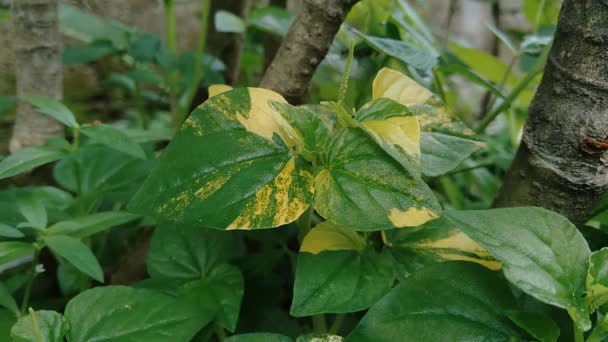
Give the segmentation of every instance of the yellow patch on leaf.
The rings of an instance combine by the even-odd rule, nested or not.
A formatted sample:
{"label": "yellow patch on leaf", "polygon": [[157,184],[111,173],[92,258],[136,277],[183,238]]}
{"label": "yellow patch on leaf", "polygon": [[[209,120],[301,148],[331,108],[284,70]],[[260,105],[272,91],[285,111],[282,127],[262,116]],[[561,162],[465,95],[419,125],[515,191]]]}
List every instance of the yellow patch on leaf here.
{"label": "yellow patch on leaf", "polygon": [[439,256],[447,260],[457,260],[474,262],[482,265],[490,269],[495,270],[499,269],[503,266],[499,261],[490,259],[490,254],[483,247],[459,230],[455,229],[452,234],[445,238],[437,240],[424,241],[416,245],[416,248],[433,249],[451,249],[478,256],[479,258],[456,253],[442,252],[438,253]]}
{"label": "yellow patch on leaf", "polygon": [[388,142],[400,146],[407,153],[420,157],[421,153],[420,148],[420,128],[416,117],[395,117],[384,120],[363,121],[362,125],[369,129],[374,134]]}
{"label": "yellow patch on leaf", "polygon": [[387,98],[398,102],[404,105],[422,104],[432,97],[432,93],[427,89],[421,86],[416,82],[402,73],[389,68],[383,68],[378,73],[373,82],[373,98]]}
{"label": "yellow patch on leaf", "polygon": [[[226,229],[230,230],[235,229],[249,229],[260,226],[260,222],[268,222],[267,227],[277,227],[294,221],[306,211],[310,204],[303,202],[299,197],[290,197],[290,193],[298,194],[297,190],[291,189],[295,170],[295,159],[291,158],[286,164],[279,174],[275,177],[273,181],[266,184],[256,191],[253,197],[249,199],[241,213]],[[298,174],[307,182],[306,187],[310,192],[312,188],[312,175],[307,172],[304,176],[301,170],[297,170]],[[269,215],[273,215],[271,220]]]}
{"label": "yellow patch on leaf", "polygon": [[213,84],[208,87],[208,91],[209,97],[210,98],[233,89],[231,86],[223,84]]}
{"label": "yellow patch on leaf", "polygon": [[283,97],[277,93],[263,88],[248,88],[250,96],[251,106],[249,113],[243,115],[237,112],[236,118],[243,126],[248,131],[263,137],[272,141],[273,134],[277,134],[290,147],[294,146],[296,134],[293,129],[285,119],[270,106],[269,101],[288,103]]}
{"label": "yellow patch on leaf", "polygon": [[427,208],[422,208],[412,207],[404,211],[394,208],[390,211],[389,215],[389,219],[395,227],[414,227],[419,226],[425,223],[438,217],[437,213]]}
{"label": "yellow patch on leaf", "polygon": [[207,199],[211,195],[218,190],[227,182],[230,177],[218,176],[218,177],[208,182],[202,187],[195,191],[194,194],[198,199],[203,200]]}
{"label": "yellow patch on leaf", "polygon": [[305,252],[315,254],[325,251],[348,250],[355,250],[360,251],[365,248],[365,242],[355,231],[340,227],[333,223],[328,221],[325,221],[314,227],[305,237],[300,248],[300,252]]}

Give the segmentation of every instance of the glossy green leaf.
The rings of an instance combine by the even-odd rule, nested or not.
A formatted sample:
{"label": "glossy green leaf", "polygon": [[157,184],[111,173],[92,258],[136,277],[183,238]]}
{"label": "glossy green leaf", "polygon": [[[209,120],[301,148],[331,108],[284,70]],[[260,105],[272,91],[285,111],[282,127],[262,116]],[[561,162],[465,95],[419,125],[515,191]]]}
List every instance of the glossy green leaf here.
{"label": "glossy green leaf", "polygon": [[17,319],[15,315],[8,310],[3,310],[5,309],[0,308],[0,340],[5,341],[11,341],[10,331],[13,325],[16,323]]}
{"label": "glossy green leaf", "polygon": [[30,260],[33,255],[34,249],[33,245],[29,243],[13,241],[2,241],[0,244],[0,273],[8,269],[21,264],[23,259],[28,259]]}
{"label": "glossy green leaf", "polygon": [[17,206],[21,214],[31,226],[37,229],[45,229],[47,225],[47,212],[43,202],[35,193],[26,192],[22,191],[17,193]]}
{"label": "glossy green leaf", "polygon": [[86,245],[77,239],[63,235],[57,235],[53,236],[47,236],[44,241],[54,254],[63,258],[69,263],[83,273],[100,282],[104,280],[103,272],[96,257]]}
{"label": "glossy green leaf", "polygon": [[380,52],[384,53],[401,61],[408,65],[423,71],[429,70],[435,66],[438,60],[437,56],[429,49],[425,49],[405,41],[388,38],[377,37],[366,35],[360,32],[357,32],[371,47]]}
{"label": "glossy green leaf", "polygon": [[446,216],[453,224],[486,249],[497,259],[502,262],[505,277],[513,284],[540,301],[566,309],[582,330],[590,329],[589,314],[584,299],[588,262],[591,253],[584,238],[574,225],[561,215],[541,208],[522,207],[485,210],[457,211],[446,212]]}
{"label": "glossy green leaf", "polygon": [[322,111],[314,112],[311,108],[302,106],[298,107],[279,102],[273,102],[272,107],[281,114],[294,129],[298,139],[295,140],[297,153],[310,162],[316,161],[319,155],[323,153],[333,131],[333,125],[335,121],[325,115],[327,113]]}
{"label": "glossy green leaf", "polygon": [[[64,316],[57,312],[44,310],[38,311],[31,310],[29,315],[20,318],[11,330],[11,335],[13,342],[60,342],[64,341],[64,337],[67,333],[69,326]],[[41,334],[37,336],[36,330]],[[35,319],[32,319],[32,315],[35,315]]]}
{"label": "glossy green leaf", "polygon": [[73,113],[64,105],[60,102],[44,96],[38,96],[31,95],[27,96],[22,96],[23,100],[27,101],[32,105],[36,107],[37,111],[48,115],[54,118],[70,128],[78,127],[79,125],[76,120]]}
{"label": "glossy green leaf", "polygon": [[57,268],[57,281],[62,294],[66,297],[70,297],[75,295],[79,293],[81,289],[82,277],[81,273],[75,267],[68,263],[60,263]]}
{"label": "glossy green leaf", "polygon": [[321,216],[342,226],[360,230],[378,230],[399,227],[417,226],[438,217],[441,210],[432,192],[418,175],[406,173],[402,166],[387,154],[359,128],[346,128],[338,132],[331,142],[326,158],[323,162],[323,168],[318,174],[315,180],[315,187],[317,193],[315,197],[315,208]]}
{"label": "glossy green leaf", "polygon": [[62,150],[58,150],[54,148],[44,147],[30,147],[18,151],[5,158],[0,161],[0,179],[11,177],[34,168],[60,159],[68,153]]}
{"label": "glossy green leaf", "polygon": [[185,284],[182,293],[184,297],[199,305],[202,311],[215,312],[214,321],[222,327],[234,333],[239,316],[241,303],[244,292],[244,281],[240,270],[236,267],[225,263],[214,268],[207,273],[202,280],[193,281]]}
{"label": "glossy green leaf", "polygon": [[0,307],[3,307],[10,310],[17,318],[19,315],[19,310],[16,302],[8,288],[3,284],[5,283],[0,282]]}
{"label": "glossy green leaf", "polygon": [[586,281],[586,287],[587,291],[586,300],[589,304],[591,308],[591,312],[608,302],[608,248],[602,248],[601,250],[593,252],[590,258],[588,271]]}
{"label": "glossy green leaf", "polygon": [[295,317],[308,316],[321,313],[348,313],[367,309],[391,289],[394,279],[394,268],[391,256],[387,253],[378,253],[369,249],[361,252],[354,250],[342,250],[326,251],[316,254],[301,252],[298,257],[295,280],[293,301],[289,312]]}
{"label": "glossy green leaf", "polygon": [[19,230],[13,227],[6,224],[0,223],[0,237],[15,238],[20,238],[24,236],[24,234]]}
{"label": "glossy green leaf", "polygon": [[131,213],[118,211],[114,211],[110,212],[101,212],[76,218],[71,220],[58,222],[49,227],[46,232],[47,235],[68,235],[77,238],[84,238],[111,228],[137,219],[139,216]]}
{"label": "glossy green leaf", "polygon": [[244,253],[244,247],[238,236],[229,232],[220,231],[192,226],[161,224],[156,229],[152,238],[147,261],[148,272],[151,277],[169,279],[185,282],[203,278],[214,268]]}
{"label": "glossy green leaf", "polygon": [[292,153],[294,131],[284,119],[270,107],[269,101],[286,102],[280,95],[268,90],[257,88],[241,88],[229,91],[213,97],[194,110],[161,156],[159,164],[130,203],[130,209],[135,212],[177,222],[222,229],[248,229],[277,227],[294,221],[310,206],[313,193],[313,179],[310,167],[303,159]]}
{"label": "glossy green leaf", "polygon": [[374,305],[346,339],[347,342],[390,342],[403,340],[404,336],[415,336],[415,340],[424,341],[450,342],[465,341],[506,341],[512,338],[518,340],[521,336],[516,326],[504,315],[503,311],[513,307],[514,299],[506,283],[495,273],[473,263],[457,262],[446,262],[427,267],[406,279]]}
{"label": "glossy green leaf", "polygon": [[199,330],[211,320],[211,314],[200,310],[195,305],[179,299],[150,290],[138,289],[121,286],[107,286],[84,291],[69,302],[65,310],[65,315],[70,325],[68,336],[69,341],[76,342],[110,341],[123,342],[142,342],[189,341]]}
{"label": "glossy green leaf", "polygon": [[510,310],[505,313],[513,322],[539,340],[543,342],[554,342],[558,340],[560,333],[560,328],[552,319],[547,316],[538,313],[514,310]]}
{"label": "glossy green leaf", "polygon": [[108,147],[135,157],[141,159],[146,159],[145,153],[139,144],[138,144],[123,132],[119,129],[108,125],[100,124],[101,125],[85,126],[81,129],[82,134],[83,134],[90,138],[93,142],[102,144]]}
{"label": "glossy green leaf", "polygon": [[269,333],[250,333],[246,334],[233,335],[228,338],[223,342],[293,342],[293,340],[286,336],[277,334]]}
{"label": "glossy green leaf", "polygon": [[254,27],[259,30],[279,36],[285,36],[287,33],[294,19],[294,16],[284,8],[269,6],[263,6],[265,7],[256,8],[251,11],[248,20],[248,25]]}
{"label": "glossy green leaf", "polygon": [[215,28],[217,32],[241,33],[245,31],[245,24],[242,19],[238,16],[230,12],[221,10],[215,12],[214,19]]}

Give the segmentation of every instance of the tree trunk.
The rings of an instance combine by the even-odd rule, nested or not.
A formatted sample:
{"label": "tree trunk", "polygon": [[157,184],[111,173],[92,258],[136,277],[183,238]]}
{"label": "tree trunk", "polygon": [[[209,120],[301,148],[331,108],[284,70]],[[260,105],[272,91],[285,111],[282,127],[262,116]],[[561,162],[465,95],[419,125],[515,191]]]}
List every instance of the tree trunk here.
{"label": "tree trunk", "polygon": [[301,7],[276,56],[266,72],[261,82],[261,87],[274,90],[281,94],[292,104],[298,104],[302,102],[307,93],[315,70],[325,56],[332,42],[344,19],[356,0],[302,0]]}
{"label": "tree trunk", "polygon": [[[57,0],[17,0],[12,2],[12,11],[15,40],[14,44],[16,63],[17,96],[42,95],[60,100],[62,96],[62,80],[61,47],[60,35],[58,31],[58,23]],[[23,101],[18,101],[16,119],[10,144],[10,151],[14,152],[25,147],[44,144],[50,138],[63,136],[63,126],[57,121],[46,115],[38,113],[32,106]]]}
{"label": "tree trunk", "polygon": [[499,207],[525,205],[541,206],[563,214],[576,224],[581,224],[587,220],[595,204],[608,189],[608,96],[608,9],[608,0],[564,0],[559,19],[554,44],[548,59],[543,78],[529,112],[522,143],[514,161],[504,180],[504,184],[494,204]]}

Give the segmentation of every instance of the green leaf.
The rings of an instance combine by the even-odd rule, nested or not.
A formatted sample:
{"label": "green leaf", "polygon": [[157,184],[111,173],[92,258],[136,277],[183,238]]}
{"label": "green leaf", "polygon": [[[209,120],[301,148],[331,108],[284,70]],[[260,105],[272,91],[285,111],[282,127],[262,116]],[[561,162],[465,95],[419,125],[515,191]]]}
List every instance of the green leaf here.
{"label": "green leaf", "polygon": [[234,266],[226,264],[222,264],[212,269],[203,279],[190,282],[184,285],[182,295],[186,298],[197,304],[203,311],[210,312],[215,312],[214,321],[222,327],[232,332],[235,331],[239,315],[241,303],[244,292],[244,283],[243,276],[238,268]]}
{"label": "green leaf", "polygon": [[593,312],[598,308],[608,302],[608,248],[602,248],[601,250],[593,252],[591,255],[589,263],[589,267],[586,280],[586,292],[587,290],[586,300],[589,304]]}
{"label": "green leaf", "polygon": [[221,10],[215,12],[214,19],[215,28],[217,32],[241,33],[245,31],[245,24],[242,19],[238,16],[230,12]]}
{"label": "green leaf", "polygon": [[4,284],[5,283],[0,282],[0,307],[4,307],[8,309],[17,317],[19,316],[19,309],[15,300],[12,296],[10,291],[9,290]]}
{"label": "green leaf", "polygon": [[385,244],[391,247],[390,251],[396,262],[399,278],[406,278],[427,265],[439,262],[454,260],[474,262],[493,270],[497,270],[502,267],[501,263],[492,258],[484,248],[461,231],[455,228],[453,224],[444,217],[440,217],[421,226],[405,229],[386,231],[385,236]]}
{"label": "green leaf", "polygon": [[62,257],[69,263],[83,273],[100,282],[104,281],[103,272],[95,256],[87,246],[79,240],[74,238],[62,235],[57,235],[55,236],[46,236],[44,241],[55,255]]}
{"label": "green leaf", "polygon": [[46,228],[47,224],[47,212],[43,202],[41,200],[35,193],[21,191],[17,193],[17,206],[19,211],[31,226],[37,229],[41,230]]}
{"label": "green leaf", "polygon": [[230,337],[224,340],[224,342],[293,342],[293,340],[286,336],[277,334],[269,333],[248,333],[246,334],[242,334],[230,336]]}
{"label": "green leaf", "polygon": [[76,120],[73,113],[64,105],[62,103],[47,97],[30,95],[31,96],[23,96],[22,99],[28,102],[32,105],[36,107],[37,111],[48,115],[54,118],[62,123],[68,127],[73,128],[78,127],[79,125]]}
{"label": "green leaf", "polygon": [[63,49],[62,60],[62,64],[67,65],[72,65],[88,63],[98,60],[115,52],[115,49],[111,42],[104,40],[99,41],[94,41],[89,44],[82,46],[68,46]]}
{"label": "green leaf", "polygon": [[5,158],[0,161],[0,179],[11,177],[39,166],[58,160],[65,156],[67,152],[62,150],[58,150],[54,148],[44,147],[30,147],[18,151]]}
{"label": "green leaf", "polygon": [[116,150],[122,152],[140,159],[146,159],[145,153],[139,144],[135,142],[119,129],[108,125],[100,124],[101,125],[88,126],[84,126],[81,130],[82,133],[88,137],[94,142],[99,143]]}
{"label": "green leaf", "polygon": [[0,308],[0,339],[3,341],[10,341],[11,339],[10,333],[12,326],[16,323],[17,319],[9,310],[5,310]]}
{"label": "green leaf", "polygon": [[485,145],[478,141],[460,137],[454,135],[437,132],[421,132],[422,169],[423,174],[432,177],[436,177],[447,173],[453,170],[471,155],[479,150]]}
{"label": "green leaf", "polygon": [[588,330],[591,324],[584,299],[588,260],[591,254],[586,241],[574,225],[561,215],[541,208],[522,207],[500,209],[445,212],[446,216],[457,227],[485,248],[497,259],[502,262],[505,276],[511,283],[540,301],[566,309],[582,330]]}
{"label": "green leaf", "polygon": [[471,48],[452,43],[450,46],[452,52],[469,67],[476,72],[497,85],[505,84],[511,86],[517,85],[518,80],[517,78],[513,73],[509,71],[509,67],[502,61],[498,58],[484,51],[475,48]]}
{"label": "green leaf", "polygon": [[21,264],[21,260],[28,258],[31,260],[34,252],[34,248],[32,244],[23,242],[11,241],[4,241],[0,243],[0,273],[6,270]]}
{"label": "green leaf", "polygon": [[296,317],[308,316],[321,313],[348,313],[367,309],[391,289],[394,279],[394,265],[389,253],[378,253],[370,249],[361,252],[354,250],[342,250],[326,251],[316,254],[305,252],[299,252],[296,270],[293,301],[289,312]]}
{"label": "green leaf", "polygon": [[162,42],[159,36],[154,34],[143,34],[139,35],[136,35],[130,40],[127,52],[133,58],[138,61],[154,61],[159,52],[162,47]]}
{"label": "green leaf", "polygon": [[310,162],[317,161],[327,145],[334,128],[334,120],[326,115],[326,112],[316,112],[307,107],[296,107],[286,103],[273,102],[272,106],[294,129],[297,136],[296,143],[296,152]]}
{"label": "green leaf", "polygon": [[58,222],[49,227],[46,231],[46,235],[68,235],[77,238],[82,238],[87,237],[114,227],[137,219],[140,216],[127,212],[114,211],[110,212],[102,212],[76,218],[71,220]]}
{"label": "green leaf", "polygon": [[129,35],[134,32],[134,29],[128,27],[116,21],[109,19],[96,16],[77,7],[63,3],[58,5],[59,11],[59,28],[62,33],[70,37],[89,43],[100,40],[106,40],[111,42],[117,49],[121,50],[126,48]]}
{"label": "green leaf", "polygon": [[444,64],[439,67],[439,71],[448,74],[456,74],[462,76],[468,80],[477,84],[481,86],[498,97],[504,100],[505,96],[501,90],[481,75],[467,67],[466,65],[459,63],[452,63],[448,64]]}
{"label": "green leaf", "polygon": [[[31,310],[29,315],[20,318],[11,330],[11,336],[14,342],[60,342],[64,341],[64,337],[67,333],[69,326],[64,316],[57,312],[44,310],[38,311]],[[31,318],[33,314],[35,316],[35,320]],[[36,332],[39,331],[39,336]]]}
{"label": "green leaf", "polygon": [[406,172],[402,166],[387,154],[370,138],[362,130],[355,128],[345,128],[338,132],[331,142],[323,167],[315,179],[315,188],[317,192],[315,199],[315,208],[321,216],[342,226],[358,230],[376,230],[416,226],[438,217],[441,210],[432,192],[418,175]]}
{"label": "green leaf", "polygon": [[287,102],[279,95],[269,90],[257,88],[240,88],[212,97],[193,111],[161,156],[159,166],[152,171],[150,176],[131,202],[129,207],[131,211],[171,221],[221,229],[248,229],[277,227],[294,221],[310,206],[313,193],[313,179],[310,166],[301,158],[292,154],[294,131],[281,116],[270,108],[269,101]]}
{"label": "green leaf", "polygon": [[149,342],[188,341],[205,325],[211,321],[212,315],[185,301],[153,291],[122,286],[107,286],[84,291],[69,302],[65,310],[65,315],[70,325],[68,340],[74,342],[114,341],[135,342],[144,341]]}
{"label": "green leaf", "polygon": [[311,333],[313,334],[308,334],[300,336],[296,339],[296,342],[342,342],[343,338],[340,336],[321,333]]}
{"label": "green leaf", "polygon": [[263,6],[265,7],[256,8],[252,10],[249,16],[247,24],[261,31],[279,36],[285,36],[287,33],[294,19],[294,16],[284,8],[269,6]]}
{"label": "green leaf", "polygon": [[238,236],[232,233],[203,228],[178,225],[160,224],[156,229],[152,237],[147,262],[148,273],[154,278],[163,278],[186,282],[206,277],[211,270],[237,256],[241,255],[244,251],[244,247]]}
{"label": "green leaf", "polygon": [[542,314],[531,312],[512,310],[506,311],[506,314],[513,322],[539,340],[543,342],[554,342],[558,340],[560,333],[560,327],[550,318]]}
{"label": "green leaf", "polygon": [[457,262],[446,262],[427,267],[408,278],[401,284],[392,290],[370,309],[346,340],[360,342],[389,342],[402,340],[404,336],[414,336],[421,341],[506,341],[512,338],[516,340],[521,336],[516,326],[503,314],[504,310],[509,309],[514,301],[510,290],[504,281],[493,272],[473,263]]}
{"label": "green leaf", "polygon": [[425,49],[405,41],[387,38],[377,37],[366,35],[358,31],[355,32],[366,41],[371,47],[380,52],[384,53],[401,61],[408,65],[420,70],[426,71],[432,69],[437,64],[438,58],[430,49]]}
{"label": "green leaf", "polygon": [[24,236],[24,234],[19,230],[11,226],[1,223],[0,224],[0,237],[17,238],[25,237]]}

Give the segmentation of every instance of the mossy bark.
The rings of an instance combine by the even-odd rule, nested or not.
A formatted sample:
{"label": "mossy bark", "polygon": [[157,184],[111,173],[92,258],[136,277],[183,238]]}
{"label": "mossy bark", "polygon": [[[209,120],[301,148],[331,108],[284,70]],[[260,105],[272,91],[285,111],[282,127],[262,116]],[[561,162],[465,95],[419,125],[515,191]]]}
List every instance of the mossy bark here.
{"label": "mossy bark", "polygon": [[[12,12],[13,22],[17,95],[43,95],[58,100],[62,98],[62,81],[61,42],[58,27],[58,17],[57,0],[21,0],[12,2]],[[17,110],[15,124],[9,147],[12,153],[25,147],[44,144],[49,138],[63,136],[63,126],[54,119],[46,115],[38,113],[30,104],[20,100],[17,105]]]}
{"label": "mossy bark", "polygon": [[545,68],[544,76],[530,109],[521,145],[514,161],[504,180],[503,186],[495,202],[496,207],[531,205],[544,207],[561,213],[577,224],[583,223],[589,216],[595,204],[608,189],[608,88],[608,0],[564,0],[556,31],[554,43]]}

